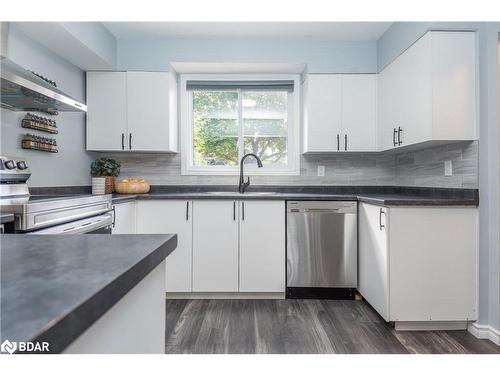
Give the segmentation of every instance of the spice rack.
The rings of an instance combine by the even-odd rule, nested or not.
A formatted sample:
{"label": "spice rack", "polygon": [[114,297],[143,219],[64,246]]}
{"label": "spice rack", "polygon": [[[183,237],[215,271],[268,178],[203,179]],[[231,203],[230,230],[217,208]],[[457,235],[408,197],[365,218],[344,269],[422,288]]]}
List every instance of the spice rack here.
{"label": "spice rack", "polygon": [[52,138],[42,137],[31,134],[25,134],[22,140],[22,149],[28,149],[41,151],[53,153],[57,153],[58,151],[56,139]]}
{"label": "spice rack", "polygon": [[58,134],[58,129],[55,120],[51,120],[51,119],[29,113],[28,113],[22,121],[21,126],[24,128],[28,128],[45,132],[53,134]]}

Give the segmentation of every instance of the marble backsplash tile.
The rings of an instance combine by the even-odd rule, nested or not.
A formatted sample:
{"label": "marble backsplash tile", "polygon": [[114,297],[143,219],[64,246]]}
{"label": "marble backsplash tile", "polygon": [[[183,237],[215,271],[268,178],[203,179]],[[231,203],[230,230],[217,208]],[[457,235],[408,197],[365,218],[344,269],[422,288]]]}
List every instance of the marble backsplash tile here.
{"label": "marble backsplash tile", "polygon": [[[374,153],[366,153],[301,156],[301,165],[300,176],[251,176],[252,183],[258,185],[381,185],[471,188],[478,188],[478,142],[458,143],[398,154]],[[237,184],[239,176],[205,176],[181,175],[181,159],[179,154],[152,154],[92,153],[96,158],[102,156],[113,157],[122,163],[120,178],[133,177],[143,178],[155,185],[187,185],[191,184],[214,185],[228,185]],[[452,160],[453,176],[444,176],[444,160]],[[325,177],[317,177],[317,165],[325,165]]]}

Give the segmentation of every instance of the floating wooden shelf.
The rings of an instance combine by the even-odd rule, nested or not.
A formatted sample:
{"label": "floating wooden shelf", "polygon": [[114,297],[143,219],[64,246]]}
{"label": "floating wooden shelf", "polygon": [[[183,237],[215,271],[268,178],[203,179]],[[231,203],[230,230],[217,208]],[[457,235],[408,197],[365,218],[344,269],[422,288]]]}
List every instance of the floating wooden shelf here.
{"label": "floating wooden shelf", "polygon": [[22,148],[24,149],[28,149],[47,152],[54,153],[58,153],[58,150],[56,146],[48,145],[43,143],[35,142],[27,140],[23,140],[22,143]]}
{"label": "floating wooden shelf", "polygon": [[58,130],[57,127],[55,127],[38,123],[34,121],[23,119],[22,122],[22,127],[24,128],[28,128],[45,132],[53,134],[58,134]]}

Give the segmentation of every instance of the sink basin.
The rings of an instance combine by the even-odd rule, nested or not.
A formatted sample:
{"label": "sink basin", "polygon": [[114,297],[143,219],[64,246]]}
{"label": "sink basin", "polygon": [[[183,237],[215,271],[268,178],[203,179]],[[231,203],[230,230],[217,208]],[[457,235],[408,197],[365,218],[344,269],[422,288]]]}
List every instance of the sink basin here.
{"label": "sink basin", "polygon": [[237,193],[239,192],[218,191],[213,191],[215,192],[205,192],[204,194],[220,196],[260,196],[273,195],[277,193],[271,192],[247,192],[243,194]]}

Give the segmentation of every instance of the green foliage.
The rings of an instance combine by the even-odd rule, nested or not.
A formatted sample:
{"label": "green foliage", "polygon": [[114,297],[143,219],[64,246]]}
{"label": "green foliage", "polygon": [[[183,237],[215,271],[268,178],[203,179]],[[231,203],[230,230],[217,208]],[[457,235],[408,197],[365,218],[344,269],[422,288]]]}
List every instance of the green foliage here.
{"label": "green foliage", "polygon": [[91,175],[94,177],[99,177],[110,176],[117,177],[120,172],[120,166],[121,166],[118,162],[113,159],[105,158],[101,158],[96,160],[91,163]]}
{"label": "green foliage", "polygon": [[[193,96],[193,133],[194,161],[195,165],[237,165],[239,161],[238,148],[238,93],[234,91],[194,91]],[[247,91],[242,94],[243,108],[243,117],[244,153],[252,152],[258,155],[263,162],[285,164],[287,155],[287,124],[286,120],[287,102],[287,94],[282,92],[257,92]],[[261,118],[263,114],[274,113],[274,118]],[[256,113],[260,114],[259,118],[254,118]],[[283,119],[279,117],[284,113]]]}

